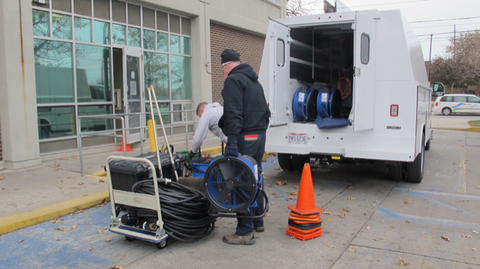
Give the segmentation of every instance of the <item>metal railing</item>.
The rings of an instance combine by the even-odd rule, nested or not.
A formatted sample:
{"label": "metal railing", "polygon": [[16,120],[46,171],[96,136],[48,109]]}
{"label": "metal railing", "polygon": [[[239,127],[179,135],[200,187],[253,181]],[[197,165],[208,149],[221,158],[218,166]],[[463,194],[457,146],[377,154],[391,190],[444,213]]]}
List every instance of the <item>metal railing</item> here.
{"label": "metal railing", "polygon": [[[150,112],[140,112],[136,113],[114,114],[92,115],[88,115],[78,116],[76,124],[77,126],[77,140],[79,153],[81,176],[84,176],[83,161],[83,151],[82,138],[85,137],[101,136],[114,137],[114,143],[117,144],[117,138],[122,137],[123,155],[126,156],[127,149],[126,131],[135,130],[139,130],[140,140],[140,146],[141,154],[143,154],[143,141],[146,136],[145,132],[148,127],[141,119],[140,122],[140,126],[126,128],[125,123],[126,118],[137,115],[139,116],[148,115]],[[116,123],[113,123],[114,129],[94,131],[82,132],[81,127],[81,119],[103,119],[115,121],[116,120],[120,120],[121,129],[116,128]],[[180,126],[185,126],[185,142],[188,151],[188,126],[193,125],[197,122],[195,121],[184,121],[186,122],[165,124],[165,127]],[[162,113],[174,113],[180,111],[176,110],[174,111],[162,111]],[[181,112],[190,112],[196,110],[184,110]],[[155,124],[157,130],[161,128]],[[117,133],[121,131],[121,135]]]}

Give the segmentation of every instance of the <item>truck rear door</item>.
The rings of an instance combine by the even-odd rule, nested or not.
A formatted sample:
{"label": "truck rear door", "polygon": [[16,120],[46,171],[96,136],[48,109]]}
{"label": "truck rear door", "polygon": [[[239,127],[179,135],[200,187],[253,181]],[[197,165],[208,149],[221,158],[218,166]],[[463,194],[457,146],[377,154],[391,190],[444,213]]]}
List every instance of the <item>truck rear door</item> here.
{"label": "truck rear door", "polygon": [[357,12],[356,15],[354,47],[354,64],[355,70],[353,88],[354,100],[353,111],[354,109],[353,122],[353,127],[355,131],[372,129],[374,122],[374,104],[375,82],[375,36],[376,28],[374,19],[368,17]]}
{"label": "truck rear door", "polygon": [[284,104],[286,100],[292,99],[292,95],[291,91],[287,91],[288,87],[290,64],[289,60],[290,54],[290,45],[291,41],[290,34],[290,28],[275,21],[270,21],[265,44],[262,60],[262,65],[260,71],[260,77],[262,85],[264,88],[272,115],[269,123],[274,126],[286,124],[291,116],[288,112],[289,109],[278,104]]}

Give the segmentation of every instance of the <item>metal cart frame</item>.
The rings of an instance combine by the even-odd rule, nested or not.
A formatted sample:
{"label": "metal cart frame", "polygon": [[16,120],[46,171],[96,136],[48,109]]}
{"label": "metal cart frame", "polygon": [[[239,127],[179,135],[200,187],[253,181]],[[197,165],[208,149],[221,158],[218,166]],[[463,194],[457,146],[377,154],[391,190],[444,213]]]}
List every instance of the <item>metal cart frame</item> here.
{"label": "metal cart frame", "polygon": [[[137,158],[122,156],[109,156],[106,161],[106,170],[108,178],[109,186],[110,199],[112,210],[112,216],[110,222],[110,231],[125,236],[128,241],[133,241],[133,239],[137,239],[157,243],[159,248],[164,248],[167,244],[167,240],[168,236],[163,228],[163,224],[157,178],[155,171],[155,167],[152,162],[144,158]],[[145,162],[150,166],[152,173],[152,178],[155,190],[155,195],[137,193],[116,189],[113,188],[109,164],[111,160],[116,160],[139,161]],[[116,208],[117,203],[128,206],[153,210],[157,212],[157,228],[155,231],[147,230],[142,228],[124,224],[121,221],[122,214],[117,215]]]}

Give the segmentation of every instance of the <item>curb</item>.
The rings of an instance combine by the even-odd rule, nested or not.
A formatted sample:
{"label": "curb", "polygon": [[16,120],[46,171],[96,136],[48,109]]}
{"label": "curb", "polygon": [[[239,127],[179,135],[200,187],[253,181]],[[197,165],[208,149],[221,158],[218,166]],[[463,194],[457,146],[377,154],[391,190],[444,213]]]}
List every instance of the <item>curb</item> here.
{"label": "curb", "polygon": [[[0,235],[8,233],[60,217],[77,212],[78,211],[102,204],[110,201],[109,191],[105,191],[103,192],[91,195],[54,205],[11,216],[0,219]],[[218,146],[202,150],[202,154],[207,154],[214,155],[222,152],[222,146]],[[98,177],[95,173],[88,175],[89,176]],[[103,170],[99,172],[105,173]]]}
{"label": "curb", "polygon": [[50,206],[11,216],[0,219],[0,235],[1,235],[31,226],[63,216],[104,203],[109,201],[109,191],[105,191],[100,193],[79,198],[66,202]]}

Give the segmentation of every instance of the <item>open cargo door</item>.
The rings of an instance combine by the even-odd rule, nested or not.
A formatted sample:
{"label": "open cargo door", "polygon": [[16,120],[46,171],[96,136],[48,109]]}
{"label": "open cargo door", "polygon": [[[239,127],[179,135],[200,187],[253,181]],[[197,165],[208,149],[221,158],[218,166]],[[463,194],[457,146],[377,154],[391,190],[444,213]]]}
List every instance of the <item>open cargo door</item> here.
{"label": "open cargo door", "polygon": [[354,62],[355,72],[353,86],[354,100],[353,111],[354,109],[353,122],[353,127],[355,131],[372,129],[374,122],[374,105],[375,83],[375,35],[376,29],[375,20],[357,12],[356,15],[355,31],[354,54]]}
{"label": "open cargo door", "polygon": [[262,58],[262,64],[260,70],[260,79],[266,95],[272,115],[270,122],[271,125],[282,125],[287,123],[292,111],[291,104],[288,108],[280,104],[285,104],[285,100],[292,100],[292,91],[287,90],[289,86],[286,83],[290,75],[290,62],[286,59],[290,59],[290,42],[291,44],[290,29],[286,26],[274,21],[270,21]]}

